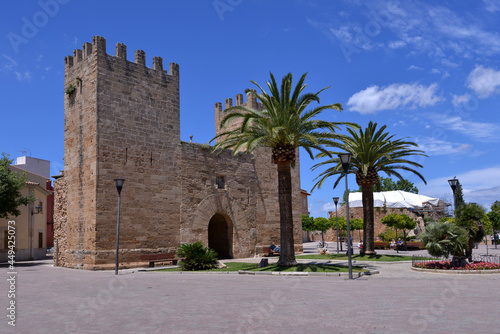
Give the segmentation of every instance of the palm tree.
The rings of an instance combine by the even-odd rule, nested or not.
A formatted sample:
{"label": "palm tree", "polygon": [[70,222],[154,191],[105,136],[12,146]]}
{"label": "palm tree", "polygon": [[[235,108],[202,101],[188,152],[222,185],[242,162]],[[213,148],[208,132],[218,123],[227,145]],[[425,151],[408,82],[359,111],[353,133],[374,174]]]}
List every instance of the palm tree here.
{"label": "palm tree", "polygon": [[[330,146],[344,151],[329,151],[331,158],[313,166],[312,170],[324,165],[331,166],[317,177],[318,181],[313,188],[319,187],[331,176],[338,175],[334,188],[338,185],[340,181],[345,175],[341,162],[336,154],[348,152],[352,155],[348,173],[355,173],[357,184],[362,188],[363,218],[364,224],[363,237],[364,243],[363,254],[375,254],[374,247],[374,211],[373,188],[379,181],[379,172],[384,172],[389,176],[394,176],[404,181],[398,170],[408,171],[417,175],[426,183],[424,177],[412,167],[423,167],[418,163],[406,158],[416,155],[426,156],[423,151],[412,147],[419,147],[416,143],[402,139],[393,139],[394,135],[384,132],[387,126],[383,126],[377,130],[377,123],[370,122],[366,130],[360,129],[346,128],[349,134],[341,143],[335,142]],[[324,157],[328,155],[321,151],[316,157]]]}
{"label": "palm tree", "polygon": [[297,147],[303,147],[313,159],[312,148],[328,154],[323,145],[333,145],[334,141],[343,138],[334,131],[339,129],[339,125],[347,125],[356,126],[355,124],[330,122],[313,119],[323,111],[329,109],[341,111],[343,107],[339,103],[322,106],[306,110],[312,102],[319,102],[318,94],[329,87],[323,89],[316,93],[302,93],[306,87],[304,83],[307,73],[303,74],[294,89],[292,85],[292,74],[290,73],[283,77],[280,88],[271,72],[271,80],[267,82],[269,94],[260,86],[255,81],[250,81],[260,89],[260,95],[255,90],[247,89],[246,94],[250,93],[261,101],[264,110],[258,110],[242,105],[230,107],[225,110],[226,115],[222,120],[220,126],[225,129],[231,121],[237,120],[242,122],[236,129],[224,131],[211,140],[219,138],[223,139],[214,146],[214,150],[221,149],[233,149],[235,155],[240,150],[245,150],[249,153],[260,146],[271,149],[273,162],[277,165],[278,175],[281,250],[278,264],[284,266],[291,266],[296,264],[294,249],[291,182],[291,168],[295,161]]}

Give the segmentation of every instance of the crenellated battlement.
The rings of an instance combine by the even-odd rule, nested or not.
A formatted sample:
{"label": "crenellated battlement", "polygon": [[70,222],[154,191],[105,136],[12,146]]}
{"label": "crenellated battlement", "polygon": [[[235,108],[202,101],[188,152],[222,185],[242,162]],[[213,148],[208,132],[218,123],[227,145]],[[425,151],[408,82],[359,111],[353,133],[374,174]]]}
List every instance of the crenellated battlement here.
{"label": "crenellated battlement", "polygon": [[169,71],[163,70],[163,59],[157,56],[153,57],[153,66],[151,69],[146,67],[146,53],[142,50],[136,50],[134,62],[127,60],[127,46],[122,43],[117,43],[115,49],[115,56],[106,53],[106,39],[100,36],[93,36],[91,44],[87,42],[83,44],[82,49],[75,49],[72,56],[65,57],[65,68],[68,73],[88,64],[95,58],[100,57],[105,57],[109,58],[108,65],[112,66],[116,64],[119,66],[123,66],[123,61],[125,61],[126,68],[141,67],[145,68],[147,73],[150,71],[156,71],[171,77],[179,78],[179,65],[176,63],[170,63],[169,67]]}
{"label": "crenellated battlement", "polygon": [[[237,94],[235,97],[235,102],[234,106],[239,106],[243,105],[248,107],[251,108],[260,110],[264,109],[262,103],[258,102],[256,97],[250,92],[246,93],[247,100],[245,103],[243,98],[243,94]],[[221,113],[226,109],[227,109],[233,106],[233,99],[231,98],[226,98],[224,104],[224,109],[222,107],[222,103],[220,102],[216,102],[215,105],[215,112],[217,113]]]}

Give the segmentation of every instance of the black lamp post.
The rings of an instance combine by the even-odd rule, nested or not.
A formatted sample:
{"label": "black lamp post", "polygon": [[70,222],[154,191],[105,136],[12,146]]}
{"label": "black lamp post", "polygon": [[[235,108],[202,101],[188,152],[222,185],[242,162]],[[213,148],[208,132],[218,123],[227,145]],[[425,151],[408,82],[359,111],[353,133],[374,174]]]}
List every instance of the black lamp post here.
{"label": "black lamp post", "polygon": [[337,207],[339,199],[339,197],[333,197],[334,205],[335,203],[336,213],[336,222],[337,242],[337,253],[339,253],[339,235],[338,220],[338,216]]}
{"label": "black lamp post", "polygon": [[352,272],[352,257],[351,259],[352,251],[352,245],[350,233],[349,209],[349,199],[348,178],[348,174],[349,166],[352,155],[351,153],[344,153],[340,154],[337,154],[342,164],[343,169],[345,173],[346,187],[346,210],[347,232],[347,241],[348,239],[347,246],[348,259],[349,275],[349,279],[353,279]]}
{"label": "black lamp post", "polygon": [[119,234],[120,214],[121,194],[121,190],[122,190],[125,179],[114,179],[115,185],[118,192],[118,208],[117,225],[116,246],[116,254],[115,271],[115,275],[119,274],[118,273],[119,253]]}
{"label": "black lamp post", "polygon": [[453,192],[454,204],[454,210],[456,210],[457,201],[456,200],[456,190],[459,183],[459,180],[455,177],[452,179],[448,180],[448,182],[451,187]]}

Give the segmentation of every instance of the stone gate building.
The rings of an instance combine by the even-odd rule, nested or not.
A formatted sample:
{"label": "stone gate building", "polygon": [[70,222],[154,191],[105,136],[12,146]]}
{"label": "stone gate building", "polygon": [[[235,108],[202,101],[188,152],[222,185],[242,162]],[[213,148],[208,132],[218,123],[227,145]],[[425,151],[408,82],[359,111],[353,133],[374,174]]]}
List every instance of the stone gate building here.
{"label": "stone gate building", "polygon": [[[141,254],[175,251],[180,244],[201,241],[218,252],[220,258],[253,257],[273,241],[279,243],[279,219],[277,170],[268,151],[260,149],[251,154],[239,153],[235,156],[229,150],[216,155],[209,146],[180,141],[179,64],[171,63],[167,72],[160,57],[153,57],[153,69],[145,67],[145,51],[135,50],[135,62],[127,61],[126,45],[117,43],[115,56],[106,54],[106,40],[95,35],[91,43],[84,43],[82,49],[65,58],[65,120],[64,171],[55,182],[55,238],[58,242],[58,261],[60,266],[88,269],[113,268],[115,259],[117,208],[117,193],[113,179],[126,178],[121,197],[120,244],[120,266],[141,266],[139,258]],[[292,172],[295,250],[302,251],[299,159]],[[245,103],[240,93],[235,100],[236,105],[244,104],[259,109],[258,100],[249,96]],[[215,104],[216,134],[223,110],[221,102]],[[226,99],[225,107],[232,106],[232,99]]]}

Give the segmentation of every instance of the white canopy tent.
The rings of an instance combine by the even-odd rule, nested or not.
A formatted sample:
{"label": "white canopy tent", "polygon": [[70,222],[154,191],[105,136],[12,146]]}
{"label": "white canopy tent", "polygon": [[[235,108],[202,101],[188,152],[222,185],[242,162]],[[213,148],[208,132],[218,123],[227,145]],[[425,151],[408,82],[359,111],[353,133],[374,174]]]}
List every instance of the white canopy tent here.
{"label": "white canopy tent", "polygon": [[[384,207],[384,203],[386,208],[422,208],[428,204],[435,206],[437,206],[439,202],[439,198],[432,198],[427,196],[401,191],[390,191],[386,192],[373,192],[374,200],[374,207]],[[362,207],[362,193],[360,192],[349,193],[349,207]]]}

